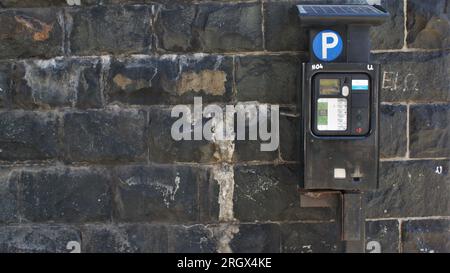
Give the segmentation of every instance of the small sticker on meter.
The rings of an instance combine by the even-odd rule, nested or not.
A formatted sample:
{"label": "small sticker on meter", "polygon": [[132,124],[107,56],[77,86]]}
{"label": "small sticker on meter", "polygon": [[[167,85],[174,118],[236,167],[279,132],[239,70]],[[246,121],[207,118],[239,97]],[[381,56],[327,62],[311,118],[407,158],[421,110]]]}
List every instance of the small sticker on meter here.
{"label": "small sticker on meter", "polygon": [[369,90],[369,81],[367,80],[352,80],[352,90]]}
{"label": "small sticker on meter", "polygon": [[347,131],[347,99],[337,98],[322,98],[318,99],[317,118],[317,129],[320,131]]}

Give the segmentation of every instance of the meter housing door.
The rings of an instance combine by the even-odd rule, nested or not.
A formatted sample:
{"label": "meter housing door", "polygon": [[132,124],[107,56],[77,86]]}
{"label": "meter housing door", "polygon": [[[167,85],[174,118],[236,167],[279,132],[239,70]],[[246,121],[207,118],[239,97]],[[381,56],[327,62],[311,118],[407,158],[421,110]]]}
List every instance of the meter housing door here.
{"label": "meter housing door", "polygon": [[378,96],[379,68],[376,64],[326,63],[308,63],[303,65],[304,85],[302,102],[304,119],[304,175],[303,188],[308,189],[368,190],[377,188],[378,179],[379,139],[378,132],[379,120],[378,113],[379,105]]}

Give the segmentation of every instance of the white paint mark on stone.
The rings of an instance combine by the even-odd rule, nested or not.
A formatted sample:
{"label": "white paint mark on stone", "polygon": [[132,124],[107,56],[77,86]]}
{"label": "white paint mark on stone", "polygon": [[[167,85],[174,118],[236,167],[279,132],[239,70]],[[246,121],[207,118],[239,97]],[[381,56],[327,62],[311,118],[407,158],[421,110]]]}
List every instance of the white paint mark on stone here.
{"label": "white paint mark on stone", "polygon": [[[219,120],[215,123],[217,119],[213,119],[212,127],[214,128],[214,132],[212,134],[212,141],[215,145],[216,151],[214,155],[217,160],[223,164],[213,167],[213,178],[216,180],[220,187],[218,200],[219,206],[219,221],[234,221],[233,205],[234,185],[234,170],[233,165],[229,164],[232,160],[235,148],[234,140],[235,136],[234,129],[234,113],[231,111],[226,111],[226,115],[225,119]],[[224,137],[222,141],[217,135],[217,132],[223,132]]]}
{"label": "white paint mark on stone", "polygon": [[234,237],[239,231],[239,226],[237,225],[232,225],[234,224],[228,225],[221,225],[212,229],[215,234],[215,237],[218,238],[217,243],[217,252],[220,253],[231,253],[233,252],[230,246],[230,243]]}
{"label": "white paint mark on stone", "polygon": [[174,201],[176,192],[178,190],[179,186],[179,184],[176,184],[175,187],[173,186],[160,183],[156,183],[152,185],[161,193],[163,197],[163,201],[167,208],[170,208],[171,201]]}
{"label": "white paint mark on stone", "polygon": [[67,4],[70,6],[77,6],[81,5],[81,0],[66,0]]}
{"label": "white paint mark on stone", "polygon": [[306,245],[302,246],[302,251],[300,252],[305,253],[310,253],[314,252],[312,250],[312,246],[310,245]]}
{"label": "white paint mark on stone", "polygon": [[213,176],[214,180],[216,180],[219,185],[219,195],[218,199],[219,207],[219,221],[234,221],[233,203],[234,187],[234,173],[233,166],[229,164],[224,163],[219,166],[215,166],[213,169]]}
{"label": "white paint mark on stone", "polygon": [[178,191],[181,179],[180,181],[180,178],[178,171],[175,178],[175,188],[171,197],[172,202],[175,198],[176,192]]}
{"label": "white paint mark on stone", "polygon": [[393,91],[397,90],[398,74],[398,72],[386,71],[383,72],[382,89],[387,89],[391,91]]}

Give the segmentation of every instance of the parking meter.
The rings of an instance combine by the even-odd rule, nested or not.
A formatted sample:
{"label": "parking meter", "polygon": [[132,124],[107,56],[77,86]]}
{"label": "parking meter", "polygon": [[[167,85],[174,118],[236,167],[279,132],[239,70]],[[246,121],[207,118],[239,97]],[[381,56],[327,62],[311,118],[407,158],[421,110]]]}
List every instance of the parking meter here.
{"label": "parking meter", "polygon": [[300,183],[300,189],[312,191],[337,191],[342,196],[343,222],[343,240],[363,242],[363,224],[361,192],[378,188],[379,136],[379,96],[380,66],[370,62],[370,27],[381,24],[389,17],[388,13],[379,6],[365,5],[297,5],[301,26],[309,28],[310,34],[310,62],[303,64],[303,81],[301,95],[303,139],[303,179]]}

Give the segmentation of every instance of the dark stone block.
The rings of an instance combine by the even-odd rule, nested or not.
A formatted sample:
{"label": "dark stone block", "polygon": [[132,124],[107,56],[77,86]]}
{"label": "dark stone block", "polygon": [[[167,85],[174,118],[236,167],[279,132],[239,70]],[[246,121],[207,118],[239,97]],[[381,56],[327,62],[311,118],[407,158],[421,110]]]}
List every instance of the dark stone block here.
{"label": "dark stone block", "polygon": [[448,1],[444,0],[430,0],[426,1],[416,0],[408,0],[407,19],[407,24],[408,34],[407,39],[408,47],[413,48],[437,49],[446,48],[450,48],[450,10],[448,6]]}
{"label": "dark stone block", "polygon": [[[267,143],[260,140],[235,140],[235,147],[234,160],[237,162],[265,161],[263,162],[274,161],[279,158],[278,152],[279,153],[277,148],[275,151],[261,151],[261,143]],[[249,127],[246,127],[247,132]]]}
{"label": "dark stone block", "polygon": [[23,9],[17,10],[9,9],[5,9],[0,12],[0,44],[0,58],[15,58],[38,57],[49,57],[63,54],[63,47],[62,13],[59,9],[47,8],[49,9]]}
{"label": "dark stone block", "polygon": [[327,223],[284,223],[280,224],[281,236],[281,251],[287,253],[331,253],[342,252],[343,248],[342,243],[340,240],[339,228],[336,223]]}
{"label": "dark stone block", "polygon": [[286,161],[294,161],[298,162],[303,160],[302,146],[301,123],[301,118],[297,111],[287,110],[282,109],[280,115],[280,154],[281,160]]}
{"label": "dark stone block", "polygon": [[8,62],[0,62],[0,108],[9,108],[11,104],[11,86],[12,82],[11,80],[12,64]]}
{"label": "dark stone block", "polygon": [[216,242],[210,229],[204,225],[198,224],[199,225],[186,226],[182,225],[178,226],[168,226],[168,252],[173,253],[208,253],[215,252],[216,248]]}
{"label": "dark stone block", "polygon": [[70,27],[68,34],[69,44],[71,53],[81,55],[104,54],[121,54],[144,53],[148,52],[151,47],[153,37],[151,29],[152,14],[151,13],[152,6],[134,5],[126,5],[124,6],[95,6],[88,8],[73,8],[67,9],[66,16],[67,23]]}
{"label": "dark stone block", "polygon": [[235,234],[229,244],[231,249],[232,249],[233,253],[280,253],[280,230],[278,224],[242,224],[238,226],[238,233]]}
{"label": "dark stone block", "polygon": [[[207,203],[200,204],[199,197],[204,195],[209,196],[210,189],[219,186],[213,181],[210,182],[209,174],[206,169],[196,168],[185,166],[131,166],[121,167],[116,169],[117,184],[118,220],[127,222],[131,221],[146,222],[175,222],[179,223],[196,222],[200,221],[200,214],[208,215],[210,207]],[[218,211],[216,208],[214,219],[218,219]],[[215,202],[216,204],[218,199],[216,195]],[[201,219],[207,221],[211,219]]]}
{"label": "dark stone block", "polygon": [[299,20],[298,11],[295,5],[305,2],[303,1],[288,1],[286,2],[269,2],[264,4],[265,20],[265,39],[266,43],[265,48],[270,51],[289,51],[294,50],[299,51],[308,50],[309,37],[307,28],[302,27]]}
{"label": "dark stone block", "polygon": [[14,80],[15,86],[12,94],[14,106],[27,109],[42,108],[47,109],[53,107],[67,107],[94,108],[102,106],[100,81],[101,69],[101,62],[99,58],[57,58],[48,60],[32,60],[22,61],[17,64],[14,73]]}
{"label": "dark stone block", "polygon": [[373,241],[378,243],[381,249],[380,250],[381,253],[399,253],[399,224],[397,220],[380,220],[374,221],[370,221],[366,221],[366,247],[367,245],[366,253],[377,253],[378,249],[369,248],[370,244],[369,243]]}
{"label": "dark stone block", "polygon": [[20,217],[18,211],[18,187],[17,182],[19,175],[19,171],[9,168],[0,168],[0,223],[9,223],[18,222]]}
{"label": "dark stone block", "polygon": [[206,140],[183,140],[177,141],[172,138],[171,133],[171,128],[175,121],[179,120],[179,117],[171,117],[171,108],[160,108],[155,107],[150,109],[149,117],[150,121],[149,136],[149,157],[152,162],[164,163],[183,162],[202,163],[215,162],[218,160],[216,152],[217,147],[214,143]]}
{"label": "dark stone block", "polygon": [[413,157],[423,158],[450,157],[450,105],[412,105],[410,111],[410,156]]}
{"label": "dark stone block", "polygon": [[23,225],[19,226],[4,226],[0,227],[0,252],[5,253],[67,253],[72,250],[67,249],[67,244],[72,241],[81,243],[81,236],[78,230],[69,226],[55,225]]}
{"label": "dark stone block", "polygon": [[84,225],[82,230],[83,242],[82,251],[90,253],[162,253],[167,252],[168,236],[166,227],[161,225],[133,224],[108,225],[94,224],[87,225]]}
{"label": "dark stone block", "polygon": [[296,164],[289,164],[287,165],[268,165],[246,166],[236,166],[234,172],[234,178],[235,182],[234,191],[234,215],[238,220],[246,222],[253,221],[283,221],[306,220],[330,220],[335,218],[335,211],[327,208],[300,208],[300,196],[297,190],[300,177],[300,166]]}
{"label": "dark stone block", "polygon": [[383,158],[403,157],[406,155],[407,135],[407,107],[404,105],[382,105],[380,108],[380,156]]}
{"label": "dark stone block", "polygon": [[[279,157],[280,138],[279,136],[280,124],[279,120],[280,112],[278,105],[272,105],[262,104],[255,102],[236,103],[235,126],[234,125],[235,136],[235,145],[234,160],[237,162],[264,161],[277,161]],[[241,117],[245,117],[245,126],[241,136],[241,127],[236,125],[240,122]],[[262,114],[264,110],[268,111],[264,121]],[[265,121],[266,128],[262,127]],[[265,135],[261,134],[261,129],[263,131]],[[272,119],[275,121],[272,124]]]}
{"label": "dark stone block", "polygon": [[58,134],[57,130],[58,118],[54,112],[43,112],[43,113],[19,111],[0,112],[0,160],[14,161],[19,160],[41,160],[53,158],[57,157],[58,147]]}
{"label": "dark stone block", "polygon": [[261,7],[259,3],[221,4],[207,4],[179,6],[181,5],[170,5],[159,9],[155,26],[158,37],[157,42],[157,48],[165,51],[184,52],[214,52],[237,51],[253,51],[262,50],[262,25]]}
{"label": "dark stone block", "polygon": [[[72,0],[2,0],[1,5],[6,8],[23,8],[38,7],[43,8],[41,7],[58,6],[67,6],[71,1],[74,2],[76,1]],[[82,1],[83,3],[84,5],[84,1]]]}
{"label": "dark stone block", "polygon": [[446,219],[427,219],[423,220],[413,220],[402,222],[402,246],[403,252],[410,253],[446,253],[450,252],[450,220]]}
{"label": "dark stone block", "polygon": [[285,104],[290,104],[297,105],[298,101],[297,94],[300,94],[301,70],[301,62],[307,60],[304,55],[297,56],[295,55],[283,55],[271,56],[266,55],[262,56],[246,56],[236,57],[236,79],[237,101],[257,101],[262,103]]}
{"label": "dark stone block", "polygon": [[409,53],[393,53],[373,54],[373,60],[382,64],[381,97],[382,101],[391,102],[421,101],[425,102],[434,101],[450,101],[450,92],[448,92],[450,85],[450,77],[448,77],[450,70],[450,56],[448,52],[433,52],[429,53],[417,52]]}
{"label": "dark stone block", "polygon": [[450,162],[443,160],[433,160],[431,161],[412,161],[390,162],[382,162],[380,165],[380,187],[377,191],[367,192],[367,217],[372,218],[405,217],[412,217],[441,215],[450,216],[450,196],[448,193],[450,189],[448,182],[448,171],[450,168]]}
{"label": "dark stone block", "polygon": [[93,221],[102,221],[109,220],[111,216],[111,195],[110,188],[108,184],[109,178],[103,171],[90,168],[57,168],[37,169],[26,169],[22,171],[19,181],[21,192],[21,204],[23,216],[27,221],[38,222],[52,221],[59,222],[75,222],[79,223]]}
{"label": "dark stone block", "polygon": [[390,18],[382,25],[375,27],[371,28],[371,34],[372,50],[399,49],[403,48],[404,44],[404,5],[403,1],[393,0],[381,0],[381,6],[385,8],[390,14]]}
{"label": "dark stone block", "polygon": [[164,55],[160,57],[148,57],[113,59],[109,71],[108,81],[106,93],[110,102],[118,101],[123,103],[134,104],[190,104],[194,102],[194,96],[201,96],[204,102],[222,102],[231,100],[233,80],[233,63],[231,57],[212,55],[189,55],[184,56]]}
{"label": "dark stone block", "polygon": [[86,161],[90,162],[107,161],[145,161],[147,152],[146,137],[146,114],[142,111],[133,109],[127,110],[121,110],[117,108],[113,108],[103,111],[96,111],[76,112],[66,113],[64,117],[64,134],[65,158],[69,161]]}

